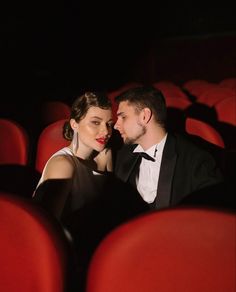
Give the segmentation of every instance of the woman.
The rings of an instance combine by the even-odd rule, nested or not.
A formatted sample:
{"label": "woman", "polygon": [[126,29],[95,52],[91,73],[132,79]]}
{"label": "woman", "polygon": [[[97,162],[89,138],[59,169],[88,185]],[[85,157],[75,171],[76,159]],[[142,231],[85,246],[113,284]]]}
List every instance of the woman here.
{"label": "woman", "polygon": [[106,226],[107,219],[109,206],[105,204],[107,196],[106,188],[109,183],[112,170],[112,154],[107,145],[112,133],[113,122],[112,117],[111,102],[105,95],[97,93],[87,92],[75,100],[71,109],[71,113],[69,121],[65,123],[63,130],[63,137],[71,142],[68,147],[62,149],[53,154],[47,162],[43,170],[41,178],[34,193],[34,200],[38,202],[58,219],[70,233],[73,239],[77,253],[80,272],[85,271],[90,255],[100,239],[104,236],[106,232],[110,227]]}
{"label": "woman", "polygon": [[40,180],[34,194],[34,200],[38,201],[42,205],[59,219],[63,225],[71,234],[74,242],[78,258],[80,276],[83,278],[91,255],[102,238],[113,228],[136,214],[136,203],[123,190],[123,185],[112,176],[112,155],[111,150],[107,146],[108,141],[112,133],[113,124],[111,106],[109,99],[105,95],[88,92],[76,99],[72,107],[70,121],[65,124],[63,133],[65,138],[71,141],[70,145],[56,152],[48,161],[45,166]]}
{"label": "woman", "polygon": [[96,198],[99,192],[99,187],[102,186],[107,173],[112,171],[112,154],[110,149],[106,147],[108,141],[111,136],[113,124],[111,106],[110,100],[103,94],[97,94],[90,92],[86,92],[85,94],[77,98],[72,105],[70,119],[64,126],[63,133],[64,138],[71,141],[70,145],[58,151],[50,157],[43,170],[41,178],[37,186],[34,196],[36,200],[43,200],[44,205],[59,219],[67,217],[74,211],[82,207]]}

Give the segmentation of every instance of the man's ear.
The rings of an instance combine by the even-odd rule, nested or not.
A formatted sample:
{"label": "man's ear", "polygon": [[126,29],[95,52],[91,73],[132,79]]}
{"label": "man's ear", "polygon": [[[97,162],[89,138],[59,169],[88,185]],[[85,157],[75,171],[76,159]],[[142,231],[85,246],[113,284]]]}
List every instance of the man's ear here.
{"label": "man's ear", "polygon": [[78,123],[74,120],[76,119],[70,119],[70,125],[73,130],[77,129],[78,127]]}
{"label": "man's ear", "polygon": [[146,107],[147,108],[142,109],[141,116],[141,120],[143,124],[147,124],[151,119],[152,115],[152,113],[151,109]]}

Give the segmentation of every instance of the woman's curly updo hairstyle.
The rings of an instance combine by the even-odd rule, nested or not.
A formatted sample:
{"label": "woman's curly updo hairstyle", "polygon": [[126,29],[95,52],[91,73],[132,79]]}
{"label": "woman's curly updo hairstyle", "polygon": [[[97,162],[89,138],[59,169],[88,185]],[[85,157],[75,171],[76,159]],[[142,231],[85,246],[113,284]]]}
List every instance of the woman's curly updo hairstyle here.
{"label": "woman's curly updo hairstyle", "polygon": [[[76,122],[78,122],[84,118],[88,111],[90,107],[98,107],[104,109],[111,109],[112,105],[110,99],[104,93],[86,92],[86,93],[76,98],[76,99],[73,103],[71,109],[70,119],[75,119]],[[72,141],[73,136],[74,132],[70,125],[70,120],[69,120],[65,122],[63,129],[63,135],[66,140]]]}

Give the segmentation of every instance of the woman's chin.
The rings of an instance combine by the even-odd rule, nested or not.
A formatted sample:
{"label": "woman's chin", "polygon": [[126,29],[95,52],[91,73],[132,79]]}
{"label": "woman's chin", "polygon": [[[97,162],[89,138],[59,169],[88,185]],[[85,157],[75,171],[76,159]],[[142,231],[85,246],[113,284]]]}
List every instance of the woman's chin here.
{"label": "woman's chin", "polygon": [[100,152],[104,150],[105,149],[105,145],[103,144],[104,145],[99,145],[94,148],[95,151]]}

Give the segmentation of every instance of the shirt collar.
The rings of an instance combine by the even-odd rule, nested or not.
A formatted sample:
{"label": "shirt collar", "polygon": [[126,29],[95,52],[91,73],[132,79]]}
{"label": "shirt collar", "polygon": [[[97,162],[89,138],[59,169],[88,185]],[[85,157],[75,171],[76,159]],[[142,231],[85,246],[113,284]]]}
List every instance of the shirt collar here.
{"label": "shirt collar", "polygon": [[133,153],[146,152],[144,153],[146,153],[153,158],[156,159],[156,157],[155,153],[157,149],[160,152],[162,152],[166,141],[167,135],[167,133],[162,140],[158,143],[153,145],[148,149],[145,152],[144,150],[141,145],[138,144],[134,150],[133,149]]}

